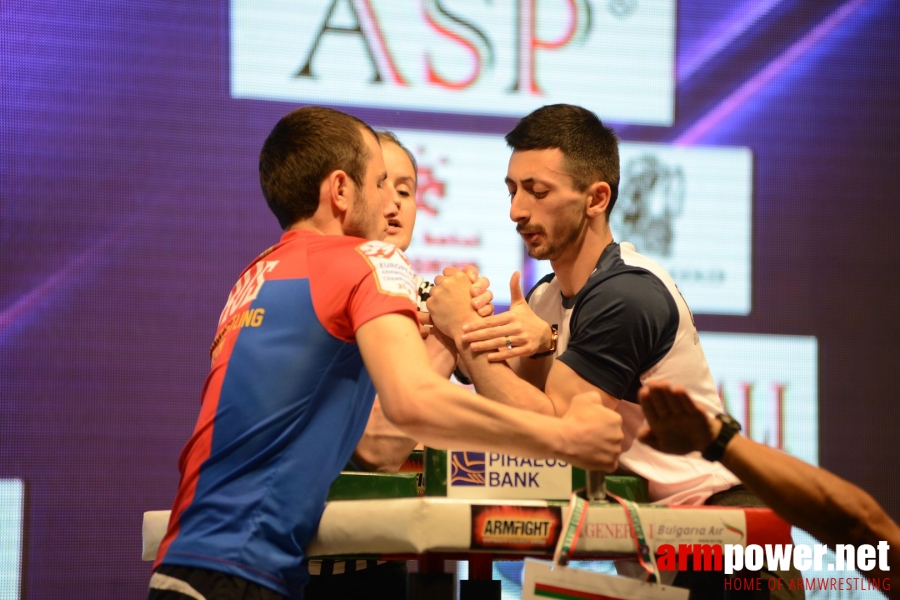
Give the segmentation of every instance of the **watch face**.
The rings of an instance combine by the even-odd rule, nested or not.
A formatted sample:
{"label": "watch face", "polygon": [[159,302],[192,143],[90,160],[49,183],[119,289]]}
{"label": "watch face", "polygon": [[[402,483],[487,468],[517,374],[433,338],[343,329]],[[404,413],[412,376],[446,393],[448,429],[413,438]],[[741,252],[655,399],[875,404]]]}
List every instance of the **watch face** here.
{"label": "watch face", "polygon": [[741,424],[735,419],[726,413],[721,414],[717,416],[724,426],[734,429],[736,431],[741,431]]}

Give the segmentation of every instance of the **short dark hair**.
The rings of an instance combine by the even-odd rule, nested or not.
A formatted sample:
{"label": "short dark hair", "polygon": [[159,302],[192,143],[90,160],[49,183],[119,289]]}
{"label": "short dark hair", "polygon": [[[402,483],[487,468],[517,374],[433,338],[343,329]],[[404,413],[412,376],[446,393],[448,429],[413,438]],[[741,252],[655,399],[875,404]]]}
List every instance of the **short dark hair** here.
{"label": "short dark hair", "polygon": [[317,106],[310,106],[297,109],[284,116],[275,126],[267,138],[260,153],[259,164],[260,183],[266,202],[283,229],[313,216],[318,208],[321,182],[334,170],[344,170],[357,186],[363,188],[369,154],[362,132],[365,128],[375,136],[374,131],[360,119],[335,110]]}
{"label": "short dark hair", "polygon": [[610,185],[611,195],[606,212],[608,218],[617,198],[620,174],[617,136],[613,130],[605,126],[593,112],[578,106],[563,104],[543,106],[521,119],[514,129],[505,136],[508,145],[515,151],[540,150],[558,148],[564,153],[564,165],[573,180],[576,189],[582,191],[595,181],[604,181]]}
{"label": "short dark hair", "polygon": [[403,144],[400,141],[394,133],[388,130],[378,130],[376,133],[380,143],[384,143],[386,142],[394,144],[404,151],[411,163],[417,180],[417,174],[418,168],[416,159],[412,152]]}

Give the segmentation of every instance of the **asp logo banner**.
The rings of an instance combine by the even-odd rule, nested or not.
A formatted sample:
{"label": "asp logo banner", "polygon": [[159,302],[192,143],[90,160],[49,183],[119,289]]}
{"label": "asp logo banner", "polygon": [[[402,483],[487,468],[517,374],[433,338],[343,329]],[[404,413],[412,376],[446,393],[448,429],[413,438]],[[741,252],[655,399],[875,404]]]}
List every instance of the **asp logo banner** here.
{"label": "asp logo banner", "polygon": [[353,0],[231,0],[231,91],[233,97],[475,114],[521,116],[542,105],[563,102],[583,105],[608,120],[669,126],[673,122],[674,96],[675,0]]}

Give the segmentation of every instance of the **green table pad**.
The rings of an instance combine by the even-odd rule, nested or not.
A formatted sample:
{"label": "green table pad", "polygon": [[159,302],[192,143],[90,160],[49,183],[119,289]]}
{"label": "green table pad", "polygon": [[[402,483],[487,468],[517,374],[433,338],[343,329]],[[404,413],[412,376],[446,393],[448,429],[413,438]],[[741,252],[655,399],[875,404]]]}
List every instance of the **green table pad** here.
{"label": "green table pad", "polygon": [[330,487],[327,501],[403,498],[414,498],[418,496],[417,479],[416,473],[403,473],[391,474],[342,471]]}

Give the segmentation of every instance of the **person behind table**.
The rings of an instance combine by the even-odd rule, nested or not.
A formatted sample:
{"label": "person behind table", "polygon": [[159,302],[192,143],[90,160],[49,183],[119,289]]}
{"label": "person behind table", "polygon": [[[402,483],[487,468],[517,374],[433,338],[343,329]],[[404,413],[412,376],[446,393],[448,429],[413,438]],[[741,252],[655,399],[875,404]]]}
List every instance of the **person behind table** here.
{"label": "person behind table", "polygon": [[[396,206],[396,215],[389,218],[384,241],[406,251],[411,243],[417,216],[417,162],[412,152],[391,131],[377,131],[388,175],[384,187]],[[422,445],[404,435],[386,420],[377,397],[367,427],[354,453],[352,463],[363,471],[397,472],[415,448]],[[434,284],[417,274],[416,279],[418,294],[417,301],[421,330],[433,369],[442,376],[449,377],[456,367],[458,356],[436,337],[428,337],[431,330],[426,301]],[[482,316],[493,315],[492,292],[488,289],[489,281],[481,276],[472,283],[472,306]]]}
{"label": "person behind table", "polygon": [[[382,598],[405,598],[407,568],[405,562],[368,560],[340,561],[310,561],[310,575],[322,575],[312,578],[305,591],[307,600],[362,597],[376,588]],[[396,206],[395,214],[389,218],[384,241],[406,251],[411,241],[416,219],[417,164],[413,155],[392,132],[377,131],[387,173],[384,188]],[[385,418],[379,399],[376,397],[366,429],[354,452],[351,463],[355,470],[387,472],[396,472],[417,445],[416,441],[404,435]],[[428,328],[423,326],[426,344],[432,368],[442,376],[449,377],[456,364],[456,355],[452,353],[434,336],[428,337]],[[417,302],[421,322],[427,317],[425,299],[433,285],[416,274]],[[491,312],[490,293],[486,296],[473,300],[479,308],[487,308]],[[487,291],[488,282],[482,279],[477,285]]]}
{"label": "person behind table", "polygon": [[260,179],[264,197],[285,232],[278,243],[261,253],[239,277],[223,309],[211,351],[211,370],[204,385],[198,422],[179,460],[181,478],[167,530],[159,549],[150,582],[149,599],[301,598],[308,578],[304,550],[317,529],[329,487],[350,456],[363,431],[377,390],[386,416],[407,435],[438,446],[454,444],[534,456],[553,456],[588,468],[615,469],[621,442],[620,417],[585,395],[573,399],[571,411],[562,418],[546,418],[498,405],[453,384],[432,371],[416,323],[414,277],[401,250],[379,241],[396,209],[381,189],[386,177],[380,145],[373,131],[363,121],[329,108],[305,107],[283,116],[267,138],[260,156]]}
{"label": "person behind table", "polygon": [[[650,381],[638,394],[648,423],[638,433],[639,439],[659,451],[678,455],[715,449],[719,461],[765,501],[768,506],[786,521],[805,530],[832,548],[839,544],[848,544],[857,548],[864,544],[879,548],[879,557],[872,570],[861,573],[865,576],[881,580],[884,593],[890,598],[900,598],[900,589],[890,585],[890,565],[900,565],[900,529],[878,503],[865,491],[823,469],[815,467],[782,452],[756,442],[736,432],[723,438],[721,434],[728,419],[722,415],[712,418],[693,401],[683,387],[664,381]],[[881,549],[887,543],[886,561],[882,562]]]}
{"label": "person behind table", "polygon": [[[650,376],[682,380],[709,415],[721,412],[722,406],[688,307],[668,273],[627,243],[616,243],[609,228],[609,216],[615,204],[619,182],[618,138],[591,112],[575,105],[544,106],[523,118],[505,138],[513,151],[505,180],[511,199],[510,214],[531,258],[549,260],[554,272],[540,280],[524,298],[516,272],[510,281],[512,300],[509,312],[480,319],[463,300],[468,293],[464,275],[447,269],[428,301],[435,326],[457,341],[461,360],[479,393],[511,405],[552,414],[563,414],[573,394],[590,391],[600,394],[605,404],[623,416],[624,445],[620,463],[625,470],[648,479],[650,501],[667,504],[762,505],[739,484],[739,480],[719,464],[693,457],[664,455],[634,438],[645,418],[636,397],[642,381]],[[695,586],[690,574],[680,574],[675,585]],[[696,590],[697,597],[712,597],[709,591]]]}

